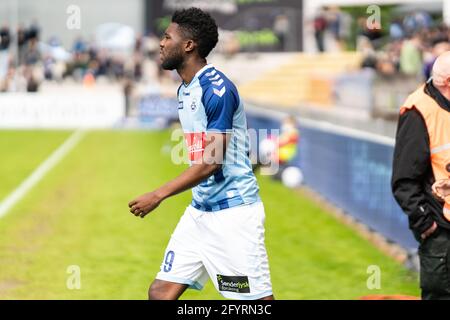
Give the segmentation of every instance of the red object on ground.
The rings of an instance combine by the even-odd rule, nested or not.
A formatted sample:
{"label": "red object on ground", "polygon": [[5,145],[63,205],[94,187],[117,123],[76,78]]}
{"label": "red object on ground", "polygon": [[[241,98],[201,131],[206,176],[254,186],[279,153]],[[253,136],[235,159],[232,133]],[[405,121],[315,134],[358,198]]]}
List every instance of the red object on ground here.
{"label": "red object on ground", "polygon": [[370,295],[364,296],[359,298],[359,300],[421,300],[420,297],[404,295],[397,294],[389,295],[377,294],[373,294],[375,295]]}

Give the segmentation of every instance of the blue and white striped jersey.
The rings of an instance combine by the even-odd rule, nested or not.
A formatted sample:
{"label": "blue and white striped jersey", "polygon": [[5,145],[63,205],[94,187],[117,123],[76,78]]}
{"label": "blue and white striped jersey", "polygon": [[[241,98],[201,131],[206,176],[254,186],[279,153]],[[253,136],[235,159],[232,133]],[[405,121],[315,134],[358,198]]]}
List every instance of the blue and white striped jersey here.
{"label": "blue and white striped jersey", "polygon": [[202,155],[204,150],[204,137],[209,132],[231,133],[231,139],[227,147],[227,151],[221,170],[192,189],[193,196],[192,206],[203,211],[216,211],[244,204],[248,204],[260,201],[257,182],[252,170],[251,162],[248,156],[249,152],[249,146],[247,134],[247,124],[242,102],[234,85],[225,75],[216,69],[209,63],[199,71],[188,85],[182,83],[178,91],[179,117],[183,129],[188,150],[191,161]]}

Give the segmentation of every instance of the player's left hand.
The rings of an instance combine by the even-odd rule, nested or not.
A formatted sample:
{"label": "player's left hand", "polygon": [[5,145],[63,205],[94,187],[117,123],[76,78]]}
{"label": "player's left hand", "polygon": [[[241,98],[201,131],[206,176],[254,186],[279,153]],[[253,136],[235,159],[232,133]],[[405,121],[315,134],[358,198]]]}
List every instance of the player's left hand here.
{"label": "player's left hand", "polygon": [[442,179],[444,180],[439,180],[435,182],[432,186],[432,192],[435,197],[439,200],[443,202],[444,202],[446,197],[450,195],[450,179]]}
{"label": "player's left hand", "polygon": [[158,207],[162,200],[157,193],[153,192],[149,192],[140,196],[133,200],[128,204],[131,213],[138,217],[139,215],[142,219],[149,213]]}

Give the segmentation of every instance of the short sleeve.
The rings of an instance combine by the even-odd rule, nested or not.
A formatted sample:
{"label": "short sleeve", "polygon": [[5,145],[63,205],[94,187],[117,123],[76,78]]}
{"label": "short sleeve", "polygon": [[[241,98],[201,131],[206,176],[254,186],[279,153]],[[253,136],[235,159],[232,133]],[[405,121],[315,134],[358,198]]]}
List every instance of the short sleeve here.
{"label": "short sleeve", "polygon": [[233,116],[238,107],[239,102],[233,91],[225,86],[221,88],[210,87],[205,94],[204,101],[205,111],[207,118],[207,130],[212,131],[225,132],[233,128]]}

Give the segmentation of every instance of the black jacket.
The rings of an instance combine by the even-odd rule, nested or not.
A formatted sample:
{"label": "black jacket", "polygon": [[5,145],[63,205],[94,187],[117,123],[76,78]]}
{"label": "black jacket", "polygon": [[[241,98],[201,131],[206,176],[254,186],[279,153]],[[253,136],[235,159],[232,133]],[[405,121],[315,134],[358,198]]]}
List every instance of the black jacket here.
{"label": "black jacket", "polygon": [[[442,212],[443,208],[443,204],[436,199],[432,194],[431,187],[435,180],[433,174],[430,159],[430,152],[428,131],[420,112],[413,108],[400,116],[397,129],[393,163],[393,171],[391,183],[393,193],[396,200],[405,213],[409,216],[409,226],[418,240],[420,239],[420,235],[432,225],[434,220],[441,227],[450,229],[450,224],[443,216]],[[428,81],[424,89],[425,93],[432,97],[442,108],[450,112],[450,101],[445,98],[433,85],[431,81]]]}

